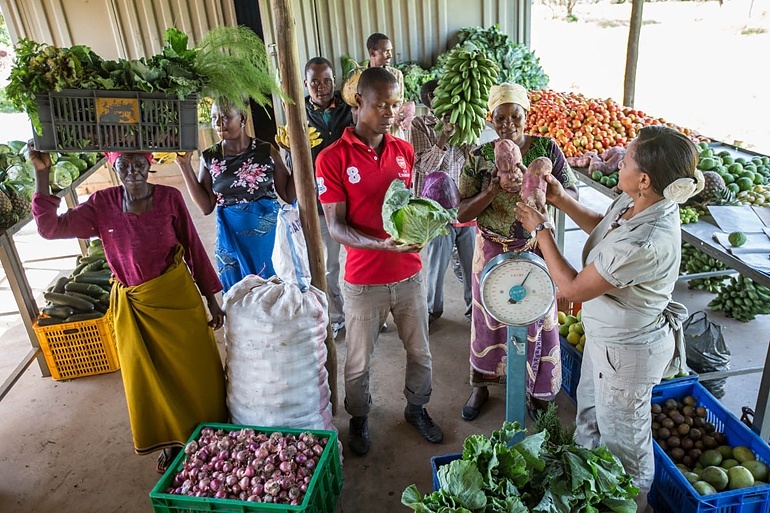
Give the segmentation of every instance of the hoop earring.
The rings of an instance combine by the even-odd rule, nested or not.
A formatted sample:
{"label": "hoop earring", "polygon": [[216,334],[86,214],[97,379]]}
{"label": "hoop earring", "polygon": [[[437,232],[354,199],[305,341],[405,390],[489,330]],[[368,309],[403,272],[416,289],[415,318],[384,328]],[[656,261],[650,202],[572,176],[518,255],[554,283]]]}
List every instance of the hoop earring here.
{"label": "hoop earring", "polygon": [[638,194],[638,198],[642,198],[642,194],[640,191]]}

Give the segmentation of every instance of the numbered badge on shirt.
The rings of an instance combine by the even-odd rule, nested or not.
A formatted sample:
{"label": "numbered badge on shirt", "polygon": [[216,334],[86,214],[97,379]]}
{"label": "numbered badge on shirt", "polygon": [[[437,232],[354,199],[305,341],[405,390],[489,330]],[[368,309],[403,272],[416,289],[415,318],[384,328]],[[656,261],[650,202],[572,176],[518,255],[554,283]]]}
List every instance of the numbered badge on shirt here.
{"label": "numbered badge on shirt", "polygon": [[360,182],[361,178],[359,172],[359,171],[356,167],[352,166],[346,170],[350,183],[355,184]]}

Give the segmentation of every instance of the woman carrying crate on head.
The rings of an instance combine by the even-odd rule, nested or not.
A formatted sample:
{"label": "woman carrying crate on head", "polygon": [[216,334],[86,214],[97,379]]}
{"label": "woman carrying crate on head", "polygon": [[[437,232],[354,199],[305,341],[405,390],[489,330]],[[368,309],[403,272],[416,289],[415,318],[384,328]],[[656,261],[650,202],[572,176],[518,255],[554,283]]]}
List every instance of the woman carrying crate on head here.
{"label": "woman carrying crate on head", "polygon": [[203,152],[197,177],[191,165],[192,153],[180,154],[176,160],[191,197],[204,214],[208,215],[216,209],[217,231],[215,254],[219,276],[225,291],[246,276],[252,274],[267,278],[274,275],[272,256],[279,205],[278,196],[286,203],[294,202],[295,196],[293,180],[275,147],[268,143],[249,136],[246,132],[246,105],[236,105],[221,97],[212,104],[211,115],[212,123],[221,141]]}
{"label": "woman carrying crate on head", "polygon": [[[32,209],[41,236],[47,239],[100,237],[107,260],[115,278],[110,303],[136,454],[146,454],[162,449],[156,469],[163,473],[199,422],[223,422],[227,420],[224,373],[212,330],[222,327],[224,315],[215,297],[222,287],[205,251],[180,193],[174,188],[147,182],[152,158],[151,153],[107,153],[123,185],[97,191],[84,203],[58,216],[60,199],[49,192],[50,155],[36,151],[30,141],[30,160],[36,170],[36,187]],[[212,318],[209,322],[201,295],[205,296]]]}

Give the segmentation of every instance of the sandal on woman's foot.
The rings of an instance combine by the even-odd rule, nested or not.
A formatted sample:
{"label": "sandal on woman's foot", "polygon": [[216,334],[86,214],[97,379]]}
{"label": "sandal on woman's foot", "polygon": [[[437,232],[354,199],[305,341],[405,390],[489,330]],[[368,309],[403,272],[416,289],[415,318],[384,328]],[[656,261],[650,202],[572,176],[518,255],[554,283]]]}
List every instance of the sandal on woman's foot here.
{"label": "sandal on woman's foot", "polygon": [[[484,390],[478,392],[476,389],[472,392],[462,409],[461,415],[464,420],[471,421],[478,417],[482,405],[489,399],[489,393],[487,387],[477,387]],[[479,400],[476,396],[477,394],[482,397]]]}
{"label": "sandal on woman's foot", "polygon": [[165,473],[169,466],[174,460],[182,448],[176,447],[173,448],[166,448],[161,451],[158,457],[156,468],[156,472],[161,474]]}
{"label": "sandal on woman's foot", "polygon": [[548,409],[548,405],[554,401],[543,400],[527,395],[527,411],[529,416],[533,421],[537,421],[537,418],[539,414],[538,412],[544,412]]}

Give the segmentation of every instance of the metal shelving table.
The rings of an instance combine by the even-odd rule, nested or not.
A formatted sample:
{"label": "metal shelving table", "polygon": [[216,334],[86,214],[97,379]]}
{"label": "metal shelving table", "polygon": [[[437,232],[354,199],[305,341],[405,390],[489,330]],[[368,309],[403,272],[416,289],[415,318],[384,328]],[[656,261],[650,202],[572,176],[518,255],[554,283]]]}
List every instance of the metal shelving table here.
{"label": "metal shelving table", "polygon": [[[24,219],[0,233],[0,262],[6,275],[24,325],[28,334],[31,349],[0,386],[0,399],[1,401],[35,359],[44,377],[50,376],[50,372],[45,361],[33,328],[34,323],[39,313],[39,308],[35,299],[34,294],[27,279],[25,270],[16,248],[14,236],[33,219],[31,214]],[[78,204],[76,188],[104,166],[106,159],[102,158],[93,166],[84,172],[68,187],[56,193],[59,198],[63,198],[68,207],[72,208]],[[79,240],[81,251],[84,255],[87,247],[87,241]],[[110,172],[112,182],[117,185],[117,179],[111,167]]]}

